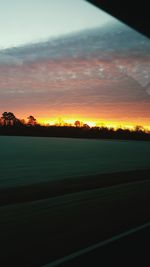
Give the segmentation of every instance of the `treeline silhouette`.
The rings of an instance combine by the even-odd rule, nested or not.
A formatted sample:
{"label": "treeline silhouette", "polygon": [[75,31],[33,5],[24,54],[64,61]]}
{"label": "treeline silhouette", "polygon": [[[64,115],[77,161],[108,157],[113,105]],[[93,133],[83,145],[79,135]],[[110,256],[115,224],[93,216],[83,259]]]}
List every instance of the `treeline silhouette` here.
{"label": "treeline silhouette", "polygon": [[86,124],[81,124],[80,121],[75,121],[74,126],[62,125],[56,125],[52,126],[48,125],[47,126],[43,126],[37,123],[36,119],[30,115],[27,122],[17,119],[12,112],[4,112],[0,120],[0,135],[17,136],[52,137],[61,137],[76,138],[105,139],[109,139],[132,140],[141,140],[150,141],[150,132],[146,132],[141,126],[136,126],[134,130],[126,129],[119,128],[116,130],[112,128],[102,127],[90,127]]}

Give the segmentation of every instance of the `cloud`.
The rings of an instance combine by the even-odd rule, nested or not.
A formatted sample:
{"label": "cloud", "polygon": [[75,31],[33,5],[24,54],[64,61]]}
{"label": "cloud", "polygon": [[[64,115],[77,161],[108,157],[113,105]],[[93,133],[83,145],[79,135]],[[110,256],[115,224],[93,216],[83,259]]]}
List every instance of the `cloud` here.
{"label": "cloud", "polygon": [[[8,106],[12,109],[18,110],[39,109],[42,115],[46,112],[69,112],[69,113],[78,111],[86,113],[87,110],[92,114],[103,114],[107,114],[108,118],[113,112],[117,117],[121,114],[128,114],[128,108],[130,105],[130,115],[139,114],[144,117],[143,111],[147,114],[147,105],[150,100],[150,92],[148,87],[150,74],[149,54],[150,50],[147,39],[131,32],[126,30],[124,35],[117,35],[108,28],[107,33],[103,32],[99,35],[98,28],[94,32],[88,31],[84,33],[84,39],[81,34],[59,40],[55,40],[50,42],[18,48],[9,49],[0,54],[0,98],[2,101],[0,109]],[[132,110],[133,106],[141,110]],[[119,104],[122,110],[119,115]],[[136,44],[139,37],[139,45]],[[127,37],[131,39],[126,41]]]}

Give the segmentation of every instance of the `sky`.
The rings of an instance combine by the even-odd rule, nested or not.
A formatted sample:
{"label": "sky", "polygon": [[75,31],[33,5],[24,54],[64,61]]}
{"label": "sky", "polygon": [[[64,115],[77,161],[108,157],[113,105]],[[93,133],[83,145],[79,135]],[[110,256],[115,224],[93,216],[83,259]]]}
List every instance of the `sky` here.
{"label": "sky", "polygon": [[22,45],[27,43],[38,42],[44,40],[48,38],[54,37],[88,28],[96,27],[97,26],[102,25],[112,20],[112,17],[107,15],[105,12],[99,10],[91,4],[87,3],[83,0],[28,0],[24,1],[16,0],[0,0],[0,31],[1,35],[0,48],[3,48]]}
{"label": "sky", "polygon": [[9,111],[13,112],[17,117],[26,119],[30,115],[35,116],[39,122],[44,123],[66,122],[71,123],[76,120],[80,120],[91,125],[100,125],[129,127],[137,125],[141,125],[150,129],[150,46],[149,39],[123,24],[116,19],[100,10],[83,0],[28,0],[24,1],[14,0],[0,0],[0,30],[1,34],[0,49],[0,112]]}

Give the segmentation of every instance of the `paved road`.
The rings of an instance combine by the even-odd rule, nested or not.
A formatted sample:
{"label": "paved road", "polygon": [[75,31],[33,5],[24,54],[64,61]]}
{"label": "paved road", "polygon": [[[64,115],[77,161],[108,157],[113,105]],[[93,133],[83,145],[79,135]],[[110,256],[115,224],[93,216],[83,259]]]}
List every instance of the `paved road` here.
{"label": "paved road", "polygon": [[[108,239],[121,233],[150,221],[150,210],[149,206],[150,200],[150,180],[118,185],[105,188],[100,188],[52,198],[43,200],[17,204],[18,205],[6,205],[0,207],[0,266],[5,267],[9,266],[22,267],[40,267],[68,255],[104,240]],[[94,259],[100,256],[101,260],[109,255],[107,251],[106,255],[98,250],[98,256],[94,256]],[[74,263],[77,267],[81,265]]]}
{"label": "paved road", "polygon": [[139,227],[135,228],[123,233],[122,234],[98,243],[90,247],[86,248],[68,256],[61,259],[57,261],[55,261],[43,266],[44,267],[66,267],[95,266],[110,266],[110,264],[114,266],[122,266],[126,263],[126,266],[133,266],[140,264],[140,266],[150,266],[150,251],[149,247],[150,237],[150,222]]}

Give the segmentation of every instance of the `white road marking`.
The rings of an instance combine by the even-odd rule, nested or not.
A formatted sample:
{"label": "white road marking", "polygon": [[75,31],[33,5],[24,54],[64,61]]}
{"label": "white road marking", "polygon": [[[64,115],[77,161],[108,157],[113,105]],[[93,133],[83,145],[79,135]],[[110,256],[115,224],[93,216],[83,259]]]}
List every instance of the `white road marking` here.
{"label": "white road marking", "polygon": [[148,227],[150,227],[150,222],[149,222],[135,228],[133,228],[120,234],[113,237],[97,243],[86,248],[80,250],[69,255],[54,261],[48,264],[41,266],[44,267],[54,267],[58,266],[63,263],[67,262],[75,258],[85,254],[103,246],[111,243],[120,239],[128,236],[139,231]]}

